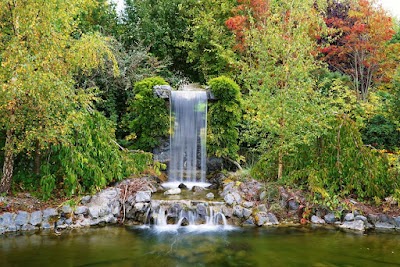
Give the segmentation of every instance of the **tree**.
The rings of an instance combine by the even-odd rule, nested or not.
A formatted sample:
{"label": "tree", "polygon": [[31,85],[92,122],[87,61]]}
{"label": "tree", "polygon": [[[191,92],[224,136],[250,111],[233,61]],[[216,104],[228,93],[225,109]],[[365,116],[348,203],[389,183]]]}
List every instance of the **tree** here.
{"label": "tree", "polygon": [[245,139],[260,136],[258,140],[252,142],[258,142],[257,149],[262,155],[263,159],[260,164],[269,160],[277,163],[276,176],[279,180],[283,176],[285,156],[295,153],[298,144],[307,144],[314,141],[324,130],[324,120],[318,94],[315,90],[314,72],[319,68],[318,63],[313,56],[313,52],[316,48],[313,32],[316,27],[322,23],[319,13],[314,7],[315,1],[310,0],[304,1],[297,0],[288,2],[270,1],[267,14],[262,20],[250,16],[246,18],[249,24],[248,30],[245,31],[244,39],[246,44],[243,51],[242,62],[240,66],[241,79],[249,93],[245,100],[245,113],[244,118],[246,127],[243,135]]}
{"label": "tree", "polygon": [[[393,22],[390,16],[380,7],[376,7],[374,1],[362,0],[356,1],[331,1],[328,10],[328,15],[325,21],[328,27],[333,30],[327,37],[323,39],[323,46],[321,50],[324,59],[329,65],[331,69],[340,71],[352,77],[353,82],[353,86],[358,95],[359,100],[366,101],[370,90],[371,86],[384,78],[394,71],[394,65],[391,58],[387,57],[388,51],[394,48],[388,43],[394,35]],[[325,41],[330,42],[325,46]]]}
{"label": "tree", "polygon": [[70,112],[80,108],[87,108],[89,102],[93,100],[93,95],[75,88],[74,75],[81,71],[85,72],[102,65],[106,58],[113,61],[114,57],[108,48],[106,39],[95,33],[91,34],[79,34],[78,23],[76,19],[78,15],[95,7],[96,2],[91,0],[67,1],[45,0],[9,0],[0,2],[0,59],[1,63],[0,76],[2,90],[0,92],[0,126],[6,134],[4,150],[3,176],[0,183],[0,192],[8,192],[12,181],[15,155],[23,151],[29,154],[33,153],[40,164],[40,152],[61,141],[63,134],[67,130],[64,121]]}

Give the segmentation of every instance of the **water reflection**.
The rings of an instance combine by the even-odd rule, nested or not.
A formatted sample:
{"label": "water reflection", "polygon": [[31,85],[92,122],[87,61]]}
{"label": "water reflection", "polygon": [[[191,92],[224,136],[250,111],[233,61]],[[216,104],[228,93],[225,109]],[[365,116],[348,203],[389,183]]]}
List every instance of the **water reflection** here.
{"label": "water reflection", "polygon": [[238,228],[228,231],[217,228],[212,230],[200,229],[195,230],[183,228],[172,232],[157,232],[155,228],[133,227],[113,227],[107,228],[70,230],[57,237],[52,232],[37,234],[28,234],[12,236],[0,236],[0,266],[163,266],[310,266],[400,266],[400,235],[395,233],[362,235],[334,230],[302,228],[260,228],[254,229]]}

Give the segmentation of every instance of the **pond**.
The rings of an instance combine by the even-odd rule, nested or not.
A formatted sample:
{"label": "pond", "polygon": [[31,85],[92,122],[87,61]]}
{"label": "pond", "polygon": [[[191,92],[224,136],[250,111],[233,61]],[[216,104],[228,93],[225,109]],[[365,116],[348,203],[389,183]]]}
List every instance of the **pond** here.
{"label": "pond", "polygon": [[31,234],[0,236],[0,266],[82,266],[158,266],[162,267],[173,266],[327,266],[400,266],[400,235],[395,233],[374,233],[366,235],[354,233],[346,233],[338,230],[314,229],[307,227],[287,228],[231,228],[225,231],[220,228],[197,230],[182,227],[173,231],[157,231],[153,228],[135,227],[106,227],[93,229],[81,229],[66,231],[59,235],[52,233]]}

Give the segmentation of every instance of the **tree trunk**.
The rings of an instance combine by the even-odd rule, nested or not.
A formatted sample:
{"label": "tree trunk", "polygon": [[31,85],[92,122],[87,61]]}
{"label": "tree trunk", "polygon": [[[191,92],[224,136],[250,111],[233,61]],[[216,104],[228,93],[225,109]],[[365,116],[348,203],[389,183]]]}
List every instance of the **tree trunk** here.
{"label": "tree trunk", "polygon": [[36,141],[35,153],[34,158],[34,171],[35,175],[39,175],[40,174],[41,162],[41,155],[40,150],[39,141]]}
{"label": "tree trunk", "polygon": [[283,173],[283,152],[281,151],[279,151],[278,160],[278,179],[279,181],[282,177]]}
{"label": "tree trunk", "polygon": [[14,161],[13,142],[13,131],[11,130],[7,130],[5,148],[5,153],[3,169],[3,176],[0,182],[0,193],[8,193],[11,187],[11,183],[13,174]]}

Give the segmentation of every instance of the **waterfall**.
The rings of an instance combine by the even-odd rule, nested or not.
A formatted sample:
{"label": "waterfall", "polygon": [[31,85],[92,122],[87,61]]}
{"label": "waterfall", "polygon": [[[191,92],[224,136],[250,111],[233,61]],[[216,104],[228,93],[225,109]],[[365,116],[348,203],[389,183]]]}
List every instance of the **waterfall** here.
{"label": "waterfall", "polygon": [[226,223],[227,221],[221,209],[221,203],[219,202],[212,203],[202,202],[199,203],[190,201],[184,201],[152,200],[151,205],[151,216],[154,226],[154,230],[158,232],[171,231],[176,231],[180,229],[184,231],[217,231],[222,229],[227,230],[234,229]]}
{"label": "waterfall", "polygon": [[207,95],[205,91],[172,91],[170,99],[171,126],[170,145],[169,182],[182,183],[197,183],[195,182],[205,183],[206,169],[206,145],[207,123]]}

